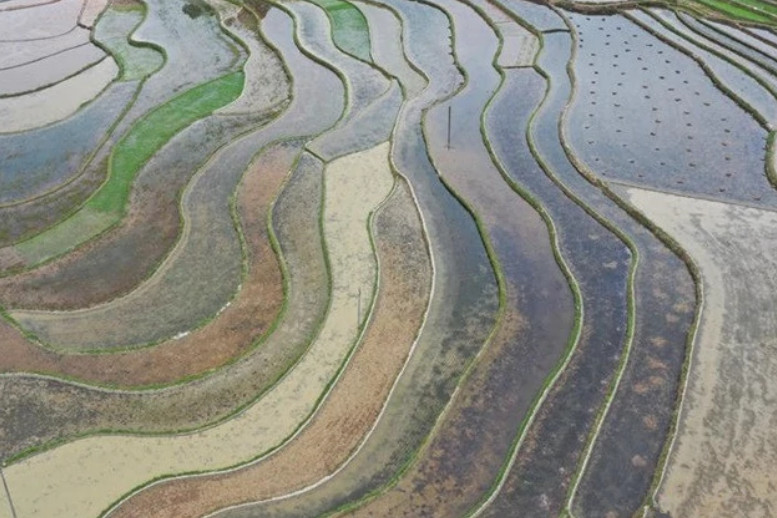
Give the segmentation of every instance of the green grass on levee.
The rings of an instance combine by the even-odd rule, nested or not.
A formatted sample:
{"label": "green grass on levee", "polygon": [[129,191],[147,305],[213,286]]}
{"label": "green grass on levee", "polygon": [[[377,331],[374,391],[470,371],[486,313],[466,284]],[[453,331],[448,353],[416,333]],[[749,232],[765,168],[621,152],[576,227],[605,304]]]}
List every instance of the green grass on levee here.
{"label": "green grass on levee", "polygon": [[62,254],[102,232],[120,220],[124,213],[132,185],[138,172],[150,158],[176,134],[194,122],[237,99],[242,92],[244,81],[244,73],[239,71],[197,86],[157,108],[134,125],[130,131],[121,139],[113,150],[110,162],[108,180],[76,213],[50,229],[18,245],[16,249],[25,259],[29,267]]}
{"label": "green grass on levee", "polygon": [[[777,25],[777,6],[768,4],[755,0],[740,0],[735,3],[722,0],[695,0],[700,4],[709,8],[713,9],[726,15],[732,19],[765,24]],[[758,13],[758,9],[762,10],[765,13]],[[775,14],[771,17],[769,14]]]}

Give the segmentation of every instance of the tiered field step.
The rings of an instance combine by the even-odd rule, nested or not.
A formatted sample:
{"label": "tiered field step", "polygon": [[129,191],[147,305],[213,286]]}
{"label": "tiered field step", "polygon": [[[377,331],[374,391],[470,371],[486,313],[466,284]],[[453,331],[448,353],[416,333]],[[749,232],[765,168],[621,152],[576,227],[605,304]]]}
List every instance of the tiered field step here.
{"label": "tiered field step", "polygon": [[[163,430],[180,429],[180,423],[191,423],[185,427],[202,425],[232,412],[237,407],[255,399],[257,392],[248,388],[260,390],[288,368],[289,354],[292,362],[304,349],[311,332],[309,325],[316,325],[318,312],[316,304],[322,300],[318,292],[328,286],[318,273],[316,245],[317,240],[309,237],[316,227],[309,218],[301,217],[301,228],[284,232],[308,238],[309,246],[296,245],[300,263],[291,271],[301,280],[300,295],[309,290],[311,294],[300,299],[291,297],[302,305],[290,304],[288,318],[293,319],[283,330],[292,334],[275,333],[272,338],[281,340],[275,345],[265,345],[259,354],[252,356],[254,363],[247,361],[236,366],[241,375],[232,374],[233,383],[224,385],[225,400],[209,396],[207,405],[196,412],[171,410],[187,408],[180,401],[187,391],[170,390],[157,407],[158,395],[151,397],[138,394],[133,396],[138,413],[129,419],[126,413],[126,394],[94,391],[88,399],[81,389],[62,388],[55,382],[52,399],[60,402],[35,423],[37,433],[24,434],[23,413],[14,413],[35,398],[36,391],[21,399],[18,407],[8,408],[13,417],[3,421],[9,430],[6,436],[15,438],[16,444],[7,444],[11,454],[30,446],[56,438],[82,434],[91,429],[112,429]],[[256,150],[279,139],[287,138],[296,132],[320,132],[333,125],[342,107],[341,86],[335,75],[298,53],[286,53],[291,71],[302,79],[295,81],[295,103],[276,124],[236,142],[232,159],[250,161]],[[280,13],[272,18],[273,34],[293,48],[290,22]],[[90,419],[79,418],[77,414],[59,411],[68,407],[63,402],[62,393],[67,394],[67,403],[79,406],[78,397],[92,401]],[[305,111],[304,100],[321,98],[329,113]],[[127,361],[135,366],[134,377],[141,378],[142,356]],[[272,360],[273,355],[265,356],[266,350],[276,354],[281,351],[280,359]],[[264,372],[260,366],[268,362],[273,367]],[[192,397],[191,404],[201,404],[202,398]],[[125,378],[119,384],[138,384]],[[219,378],[215,384],[216,392],[223,380]],[[310,215],[306,208],[300,215]],[[304,330],[301,336],[293,334]],[[317,199],[314,188],[312,198]],[[91,377],[103,378],[93,373]],[[20,434],[27,438],[21,441]],[[310,263],[306,270],[305,261]],[[74,362],[69,367],[75,369]]]}
{"label": "tiered field step", "polygon": [[439,180],[428,159],[420,126],[423,110],[453,90],[458,82],[447,42],[449,29],[446,17],[442,12],[424,4],[402,1],[386,3],[400,15],[405,27],[404,38],[408,58],[430,78],[430,84],[420,97],[410,99],[401,112],[394,136],[393,162],[399,173],[407,176],[421,210],[434,263],[434,290],[427,318],[415,349],[390,398],[384,412],[368,439],[335,477],[286,498],[225,511],[219,516],[291,516],[318,515],[358,499],[388,482],[415,453],[431,430],[438,415],[445,406],[468,363],[482,347],[494,322],[497,294],[490,265],[471,217],[451,196]]}
{"label": "tiered field step", "polygon": [[[456,36],[454,54],[470,81],[450,99],[429,110],[424,127],[430,155],[442,179],[472,212],[489,247],[489,252],[500,281],[500,311],[497,322],[471,370],[459,382],[459,388],[423,448],[395,485],[347,515],[364,516],[461,516],[481,498],[499,472],[517,433],[534,400],[565,347],[573,328],[574,306],[567,282],[555,261],[546,225],[532,207],[507,185],[490,156],[481,131],[482,112],[500,84],[500,78],[490,61],[495,59],[499,41],[493,28],[476,10],[463,3],[440,1],[434,4],[447,11],[452,20]],[[451,118],[450,149],[447,138],[449,108]]]}
{"label": "tiered field step", "polygon": [[[193,434],[165,437],[106,436],[83,439],[34,456],[13,465],[4,470],[16,508],[21,512],[43,516],[60,516],[64,513],[93,516],[134,486],[162,475],[227,467],[275,447],[297,429],[317,408],[322,392],[327,391],[345,363],[349,361],[354,345],[360,341],[366,315],[360,314],[360,294],[367,301],[371,300],[377,271],[369,234],[365,225],[369,212],[381,203],[391,190],[392,178],[386,163],[388,146],[384,145],[371,150],[339,159],[325,168],[324,232],[332,271],[332,301],[319,334],[299,364],[260,401],[238,416],[220,425]],[[104,462],[110,451],[111,462]]]}
{"label": "tiered field step", "polygon": [[[119,68],[112,59],[105,59],[98,64],[86,70],[82,73],[39,91],[19,96],[0,98],[0,115],[4,122],[2,129],[3,133],[14,133],[42,127],[63,120],[77,112],[81,106],[98,96],[119,74]],[[55,98],[57,102],[51,102]]]}
{"label": "tiered field step", "polygon": [[415,346],[415,338],[422,324],[431,288],[431,266],[421,225],[412,197],[407,187],[400,183],[384,206],[374,217],[375,239],[380,270],[375,308],[362,343],[320,410],[307,426],[285,447],[241,469],[207,476],[186,477],[153,486],[126,501],[109,516],[116,518],[141,514],[149,517],[192,518],[224,508],[285,495],[337,475],[338,469],[358,450],[379,414],[395,380]]}
{"label": "tiered field step", "polygon": [[112,124],[121,116],[124,109],[131,101],[137,89],[137,83],[116,83],[103,92],[98,98],[72,116],[56,124],[44,128],[7,135],[0,135],[0,199],[1,209],[0,230],[9,238],[18,233],[16,221],[11,220],[11,207],[40,196],[70,181],[80,173],[104,139]]}
{"label": "tiered field step", "polygon": [[[25,222],[13,232],[16,239],[47,229],[51,233],[25,244],[20,265],[18,255],[14,257],[13,250],[0,250],[0,264],[3,268],[34,264],[63,253],[106,228],[103,215],[90,212],[78,217],[78,209],[105,179],[112,167],[114,149],[122,142],[143,149],[145,153],[138,153],[137,163],[130,162],[131,169],[110,173],[115,188],[117,176],[125,175],[123,185],[117,190],[120,195],[128,186],[126,175],[132,176],[151,154],[180,130],[231,100],[241,92],[242,79],[236,75],[218,77],[236,67],[238,58],[235,47],[226,41],[214,13],[192,20],[173,2],[162,2],[159,6],[152,2],[145,20],[133,37],[143,40],[151,39],[165,46],[166,65],[145,82],[135,101],[85,170],[73,181],[29,207],[21,207],[9,215],[9,220]],[[193,46],[185,46],[179,34],[184,34],[210,47],[211,53],[191,53]],[[167,102],[174,98],[181,104],[191,105],[192,110],[180,110],[180,106]],[[67,217],[71,219],[62,226],[49,227]],[[200,90],[192,89],[185,93],[180,92],[199,83]],[[132,138],[143,137],[140,142],[127,142],[134,131]],[[110,208],[119,212],[123,207],[119,204]],[[211,97],[205,96],[203,90],[209,91]],[[72,217],[84,219],[73,221]]]}
{"label": "tiered field step", "polygon": [[96,41],[105,46],[115,58],[122,68],[121,80],[128,81],[145,78],[160,69],[164,64],[164,57],[157,49],[138,43],[131,39],[134,31],[143,21],[146,9],[143,4],[131,4],[126,7],[110,7],[101,15],[99,21],[94,30],[94,37]]}

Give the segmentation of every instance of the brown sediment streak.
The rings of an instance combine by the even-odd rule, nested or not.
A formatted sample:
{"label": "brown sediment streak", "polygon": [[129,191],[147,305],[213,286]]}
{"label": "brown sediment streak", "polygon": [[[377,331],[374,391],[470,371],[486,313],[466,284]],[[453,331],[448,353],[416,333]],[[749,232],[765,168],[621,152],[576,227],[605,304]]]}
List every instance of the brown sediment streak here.
{"label": "brown sediment streak", "polygon": [[241,290],[233,301],[212,323],[180,339],[167,341],[154,347],[107,355],[68,355],[50,351],[28,341],[21,333],[6,322],[0,322],[0,341],[3,345],[4,352],[0,359],[0,372],[39,372],[72,377],[91,382],[125,386],[147,385],[169,383],[185,377],[195,375],[221,365],[249,349],[259,336],[268,329],[280,310],[283,299],[282,277],[277,257],[272,248],[268,231],[267,219],[272,205],[300,150],[298,145],[278,144],[268,150],[252,163],[244,178],[237,200],[237,206],[245,238],[248,265],[248,273]]}
{"label": "brown sediment streak", "polygon": [[406,186],[401,184],[375,221],[375,242],[380,264],[379,289],[373,317],[362,345],[317,417],[288,445],[264,460],[235,471],[211,475],[177,479],[159,484],[137,494],[110,514],[111,518],[147,517],[192,518],[232,505],[261,500],[284,494],[313,483],[333,473],[357,447],[376,419],[396,377],[405,361],[417,331],[421,326],[431,287],[431,266],[419,219]]}

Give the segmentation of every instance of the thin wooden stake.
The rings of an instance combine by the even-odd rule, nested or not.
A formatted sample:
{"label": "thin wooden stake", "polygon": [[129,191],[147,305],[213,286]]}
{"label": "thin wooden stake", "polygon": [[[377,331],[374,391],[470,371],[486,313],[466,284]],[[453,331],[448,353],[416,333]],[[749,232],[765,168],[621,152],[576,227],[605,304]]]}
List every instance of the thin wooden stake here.
{"label": "thin wooden stake", "polygon": [[2,479],[2,483],[7,497],[10,508],[11,514],[13,518],[17,518],[17,514],[15,509],[7,482],[4,474],[3,469],[5,467],[5,463],[3,462],[0,468],[0,478]]}
{"label": "thin wooden stake", "polygon": [[450,149],[451,147],[451,127],[452,111],[452,107],[450,104],[448,107],[448,122],[447,143],[447,148]]}

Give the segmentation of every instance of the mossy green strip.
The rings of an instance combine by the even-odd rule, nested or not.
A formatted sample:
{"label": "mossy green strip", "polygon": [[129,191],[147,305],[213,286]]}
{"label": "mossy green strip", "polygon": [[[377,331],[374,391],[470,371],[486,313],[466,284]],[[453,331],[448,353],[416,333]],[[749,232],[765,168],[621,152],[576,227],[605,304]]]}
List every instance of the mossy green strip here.
{"label": "mossy green strip", "polygon": [[97,192],[84,206],[71,217],[45,232],[19,244],[16,248],[30,266],[60,255],[105,230],[120,220],[125,210],[132,184],[142,166],[176,134],[194,122],[237,99],[243,89],[244,73],[235,72],[193,88],[156,109],[139,121],[117,144],[110,157],[109,178]]}
{"label": "mossy green strip", "polygon": [[775,23],[774,19],[766,15],[754,11],[742,5],[720,0],[695,0],[700,4],[725,14],[736,19],[760,23],[773,24]]}
{"label": "mossy green strip", "polygon": [[731,0],[732,4],[746,6],[758,11],[763,11],[770,14],[777,15],[777,5],[759,0]]}
{"label": "mossy green strip", "polygon": [[355,6],[342,0],[311,0],[325,10],[332,23],[332,36],[336,46],[345,52],[367,62],[372,62],[370,51],[371,47],[369,30],[366,18]]}

